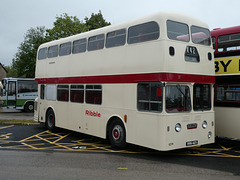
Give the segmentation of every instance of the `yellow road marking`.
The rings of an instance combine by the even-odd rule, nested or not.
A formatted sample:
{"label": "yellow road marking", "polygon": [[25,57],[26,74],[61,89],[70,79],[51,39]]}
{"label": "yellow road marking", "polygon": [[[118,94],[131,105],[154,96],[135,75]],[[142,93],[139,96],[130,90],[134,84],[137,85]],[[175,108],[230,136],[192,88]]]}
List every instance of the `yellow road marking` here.
{"label": "yellow road marking", "polygon": [[[81,151],[96,152],[129,153],[151,153],[153,152],[148,152],[129,150],[112,150],[110,145],[102,144],[102,141],[88,142],[92,140],[90,139],[85,139],[75,140],[69,143],[60,143],[58,142],[71,134],[71,133],[66,134],[64,133],[52,133],[51,131],[47,130],[31,136],[26,138],[19,141],[11,141],[3,140],[8,138],[13,133],[9,133],[0,135],[0,149],[7,148],[15,148],[19,149],[20,148],[27,147],[33,149],[46,150],[50,150],[73,151]],[[199,156],[221,157],[225,157],[240,158],[240,151],[235,151],[232,146],[228,148],[218,144],[219,148],[201,148],[200,146],[189,148],[191,150],[197,150],[201,152],[194,154],[190,154],[180,153],[177,155]],[[232,149],[233,154],[234,153],[239,153],[239,155],[232,155],[224,152],[224,151],[228,151]],[[12,125],[8,126],[0,127],[0,129],[9,128],[14,126],[15,125]],[[75,148],[72,148],[78,146],[86,146],[86,148],[79,148],[73,149]],[[18,145],[12,146],[11,147],[12,143],[21,143]],[[48,143],[52,145],[48,147],[46,143]],[[5,146],[5,147],[2,145],[6,145],[9,143],[10,146]],[[42,141],[47,142],[45,143],[39,141]],[[123,167],[119,167],[120,170]],[[170,155],[173,153],[169,153]],[[125,169],[124,166],[123,169]]]}
{"label": "yellow road marking", "polygon": [[0,129],[3,129],[13,127],[15,125],[8,125],[10,126],[6,126],[0,127]]}
{"label": "yellow road marking", "polygon": [[40,133],[34,135],[21,140],[18,142],[22,142],[27,141],[27,140],[37,136],[38,135],[45,133],[47,131],[44,131]]}
{"label": "yellow road marking", "polygon": [[6,133],[8,134],[4,134],[0,135],[0,139],[3,140],[11,138],[9,136],[13,134],[11,133]]}
{"label": "yellow road marking", "polygon": [[116,169],[120,170],[128,170],[128,168],[124,167],[120,167]]}
{"label": "yellow road marking", "polygon": [[29,147],[33,149],[39,149],[35,147],[26,143],[22,142],[21,144],[22,144]]}
{"label": "yellow road marking", "polygon": [[69,134],[64,135],[66,136],[61,136],[60,138],[53,142],[54,143],[55,143],[63,139],[69,135]]}

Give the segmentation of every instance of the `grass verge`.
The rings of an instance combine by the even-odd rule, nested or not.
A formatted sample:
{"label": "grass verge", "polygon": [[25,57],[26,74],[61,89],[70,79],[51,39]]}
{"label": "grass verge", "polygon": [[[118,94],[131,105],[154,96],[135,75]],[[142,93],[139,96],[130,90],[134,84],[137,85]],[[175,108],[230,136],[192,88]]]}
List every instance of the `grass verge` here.
{"label": "grass verge", "polygon": [[0,124],[40,124],[32,120],[17,119],[0,119]]}

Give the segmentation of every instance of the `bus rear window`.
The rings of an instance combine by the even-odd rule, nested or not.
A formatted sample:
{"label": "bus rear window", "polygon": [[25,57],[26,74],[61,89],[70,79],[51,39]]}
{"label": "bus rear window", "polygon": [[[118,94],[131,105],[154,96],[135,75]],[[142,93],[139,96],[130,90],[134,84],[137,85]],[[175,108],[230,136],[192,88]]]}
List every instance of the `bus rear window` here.
{"label": "bus rear window", "polygon": [[187,24],[177,22],[169,20],[167,22],[167,30],[168,38],[171,39],[180,41],[189,42],[190,40],[189,33],[189,29]]}
{"label": "bus rear window", "polygon": [[195,26],[191,26],[192,39],[193,43],[205,45],[209,45],[207,46],[211,45],[211,40],[210,31],[207,29]]}

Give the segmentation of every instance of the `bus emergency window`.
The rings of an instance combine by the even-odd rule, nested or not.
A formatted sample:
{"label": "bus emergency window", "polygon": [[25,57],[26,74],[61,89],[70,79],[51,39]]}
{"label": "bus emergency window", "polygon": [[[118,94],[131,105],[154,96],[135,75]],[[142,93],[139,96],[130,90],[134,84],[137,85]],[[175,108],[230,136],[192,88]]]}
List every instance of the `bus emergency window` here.
{"label": "bus emergency window", "polygon": [[211,38],[210,31],[207,29],[195,26],[191,26],[191,31],[192,39],[193,43],[205,45],[209,46],[210,44],[211,46]]}
{"label": "bus emergency window", "polygon": [[122,29],[120,30],[116,30],[118,31],[111,32],[107,34],[106,43],[106,48],[116,47],[117,46],[121,46],[125,44],[126,42],[126,29]]}
{"label": "bus emergency window", "polygon": [[160,33],[159,29],[159,25],[155,22],[149,22],[147,23],[146,23],[130,27],[128,30],[128,44],[132,44],[137,43],[148,41],[155,40],[159,38],[159,33]]}
{"label": "bus emergency window", "polygon": [[236,33],[238,34],[234,34],[219,36],[218,39],[218,52],[226,52],[231,51],[240,50],[240,33]]}
{"label": "bus emergency window", "polygon": [[84,86],[82,85],[71,85],[70,88],[71,86],[70,91],[70,101],[72,102],[83,103],[84,101]]}
{"label": "bus emergency window", "polygon": [[86,85],[86,103],[93,104],[102,104],[102,86],[100,85]]}
{"label": "bus emergency window", "polygon": [[190,90],[188,86],[182,85],[169,85],[167,86],[166,87],[166,112],[170,113],[187,112],[191,111],[191,105],[190,94]]}
{"label": "bus emergency window", "polygon": [[167,22],[167,30],[168,38],[171,39],[181,41],[188,42],[190,41],[189,32],[189,28],[187,24],[182,23],[169,20]]}
{"label": "bus emergency window", "polygon": [[194,111],[199,111],[210,110],[211,108],[211,92],[210,85],[208,84],[194,84],[193,91],[193,107]]}
{"label": "bus emergency window", "polygon": [[57,100],[60,101],[69,101],[69,86],[67,85],[58,85],[57,88]]}
{"label": "bus emergency window", "polygon": [[235,84],[231,85],[219,85],[217,86],[216,95],[216,99],[217,101],[226,102],[235,102],[240,103],[240,84]]}
{"label": "bus emergency window", "polygon": [[45,85],[41,85],[40,88],[40,99],[44,99],[45,97]]}
{"label": "bus emergency window", "polygon": [[37,81],[31,80],[33,81],[19,80],[18,83],[18,93],[24,93],[33,92],[37,92],[38,90],[38,85]]}
{"label": "bus emergency window", "polygon": [[162,87],[162,83],[139,83],[137,89],[137,107],[139,111],[147,111],[158,112],[162,112],[162,91],[163,93]]}
{"label": "bus emergency window", "polygon": [[46,84],[46,99],[51,101],[55,101],[56,99],[56,85],[52,84],[48,84],[47,86]]}
{"label": "bus emergency window", "polygon": [[77,40],[73,42],[73,48],[72,52],[73,54],[82,53],[86,51],[86,45],[87,41],[85,37],[84,39]]}
{"label": "bus emergency window", "polygon": [[38,55],[38,60],[46,59],[47,57],[47,48],[43,48],[39,50]]}
{"label": "bus emergency window", "polygon": [[89,38],[88,41],[88,51],[90,51],[102,49],[104,48],[104,34],[99,34],[101,35],[94,36]]}
{"label": "bus emergency window", "polygon": [[48,58],[51,58],[59,56],[58,55],[58,45],[54,45],[56,46],[52,46],[48,48]]}
{"label": "bus emergency window", "polygon": [[71,42],[66,42],[68,43],[61,44],[60,47],[59,52],[59,56],[63,56],[71,54]]}

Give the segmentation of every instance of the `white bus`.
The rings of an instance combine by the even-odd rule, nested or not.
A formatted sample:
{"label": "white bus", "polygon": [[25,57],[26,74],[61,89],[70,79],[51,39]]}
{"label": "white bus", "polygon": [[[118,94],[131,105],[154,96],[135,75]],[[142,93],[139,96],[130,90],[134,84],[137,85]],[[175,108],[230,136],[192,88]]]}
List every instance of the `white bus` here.
{"label": "white bus", "polygon": [[199,20],[181,14],[167,13],[157,13],[152,15],[117,25],[112,25],[99,29],[43,44],[39,47],[36,65],[36,79],[39,84],[39,96],[35,108],[35,121],[44,122],[47,128],[53,130],[56,126],[103,138],[108,138],[113,146],[122,148],[128,143],[134,144],[162,151],[213,143],[215,135],[214,128],[213,94],[214,72],[214,66],[213,53],[208,26]]}
{"label": "white bus", "polygon": [[1,104],[1,108],[4,109],[12,109],[21,110],[27,112],[33,112],[34,110],[34,100],[37,98],[38,94],[38,86],[37,81],[36,81],[32,78],[4,78],[2,81],[0,88],[0,94],[2,103]]}

